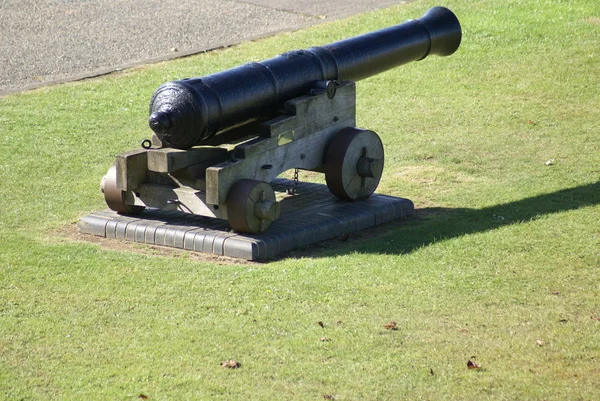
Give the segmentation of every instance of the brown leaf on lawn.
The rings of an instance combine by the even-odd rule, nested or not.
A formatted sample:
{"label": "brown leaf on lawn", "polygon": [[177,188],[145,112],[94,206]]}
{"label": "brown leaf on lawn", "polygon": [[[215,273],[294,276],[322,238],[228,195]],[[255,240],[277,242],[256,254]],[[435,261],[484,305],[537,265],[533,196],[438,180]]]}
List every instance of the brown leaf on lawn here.
{"label": "brown leaf on lawn", "polygon": [[327,337],[321,337],[320,340],[322,342],[327,342],[331,340]]}
{"label": "brown leaf on lawn", "polygon": [[433,369],[430,369],[430,375],[432,375],[433,377],[434,373]]}
{"label": "brown leaf on lawn", "polygon": [[222,368],[223,367],[226,367],[232,369],[236,369],[242,366],[241,365],[241,364],[235,360],[233,359],[231,360],[225,361],[221,363]]}
{"label": "brown leaf on lawn", "polygon": [[468,370],[469,369],[479,369],[481,366],[477,363],[470,360],[467,363]]}
{"label": "brown leaf on lawn", "polygon": [[542,346],[544,345],[544,341],[539,339],[538,340],[537,338],[536,343],[538,346]]}
{"label": "brown leaf on lawn", "polygon": [[323,395],[323,398],[326,400],[335,400],[335,398],[331,395]]}
{"label": "brown leaf on lawn", "polygon": [[318,321],[317,323],[320,327],[324,328],[325,326],[323,322],[322,321]]}
{"label": "brown leaf on lawn", "polygon": [[394,321],[390,321],[389,323],[383,326],[385,328],[389,330],[398,330],[397,325],[398,324]]}
{"label": "brown leaf on lawn", "polygon": [[138,398],[143,399],[149,399],[149,397],[144,394],[139,394]]}
{"label": "brown leaf on lawn", "polygon": [[593,314],[590,318],[593,320],[600,321],[600,316],[594,315]]}
{"label": "brown leaf on lawn", "polygon": [[560,291],[556,290],[551,293],[554,295],[560,295]]}

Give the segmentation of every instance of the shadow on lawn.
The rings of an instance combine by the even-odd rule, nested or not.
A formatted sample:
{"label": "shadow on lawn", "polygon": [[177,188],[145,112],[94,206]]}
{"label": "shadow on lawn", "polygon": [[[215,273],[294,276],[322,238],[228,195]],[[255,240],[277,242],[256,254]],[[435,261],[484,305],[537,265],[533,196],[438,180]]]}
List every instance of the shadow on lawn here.
{"label": "shadow on lawn", "polygon": [[[483,232],[518,223],[525,223],[552,214],[600,204],[600,182],[576,187],[481,209],[455,208],[431,208],[417,209],[416,217],[407,220],[394,222],[381,227],[352,235],[348,245],[340,247],[334,240],[321,246],[330,249],[326,251],[328,256],[346,254],[350,251],[356,251],[361,253],[404,254],[434,243],[470,234]],[[314,256],[315,249],[305,250]]]}

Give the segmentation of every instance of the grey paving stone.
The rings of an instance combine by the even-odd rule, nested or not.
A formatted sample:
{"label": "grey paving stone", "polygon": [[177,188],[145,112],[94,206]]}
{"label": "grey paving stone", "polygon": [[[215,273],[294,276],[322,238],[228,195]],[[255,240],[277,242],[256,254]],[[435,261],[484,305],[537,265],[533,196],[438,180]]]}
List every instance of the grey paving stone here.
{"label": "grey paving stone", "polygon": [[238,235],[234,233],[226,233],[218,236],[215,240],[213,244],[213,252],[214,254],[223,256],[224,254],[224,244],[227,239],[233,236],[234,236]]}
{"label": "grey paving stone", "polygon": [[210,230],[212,231],[209,231],[205,234],[202,248],[202,252],[209,253],[213,253],[214,247],[214,243],[215,239],[221,234],[219,232]]}
{"label": "grey paving stone", "polygon": [[145,242],[145,234],[147,229],[147,225],[141,224],[136,225],[134,240],[132,241],[139,242]]}
{"label": "grey paving stone", "polygon": [[195,230],[191,230],[193,231],[188,231],[184,234],[183,243],[183,249],[192,251],[193,249],[194,251],[194,244],[195,236],[197,235],[197,231]]}
{"label": "grey paving stone", "polygon": [[223,250],[224,248],[224,255],[235,258],[238,258],[250,260],[259,260],[259,248],[257,243],[248,239],[240,237],[230,237],[225,240]]}
{"label": "grey paving stone", "polygon": [[130,223],[130,222],[126,220],[124,221],[118,221],[116,226],[115,229],[115,238],[120,239],[126,239],[126,231],[127,227]]}
{"label": "grey paving stone", "polygon": [[78,227],[81,232],[84,232],[98,236],[106,237],[106,226],[109,220],[101,215],[89,215],[83,217],[78,223]]}
{"label": "grey paving stone", "polygon": [[137,222],[132,222],[128,224],[125,231],[125,239],[127,239],[129,241],[135,241],[135,234],[137,226],[138,225]]}
{"label": "grey paving stone", "polygon": [[195,237],[194,236],[194,241],[193,250],[195,251],[202,252],[203,250],[203,246],[206,230],[205,231],[201,233],[197,233]]}
{"label": "grey paving stone", "polygon": [[183,249],[184,243],[185,234],[191,229],[190,227],[179,225],[181,226],[174,227],[175,231],[175,232],[172,239],[173,243],[172,247]]}
{"label": "grey paving stone", "polygon": [[[106,225],[106,237],[109,238],[116,238],[116,228],[119,222],[119,220],[118,219],[115,219],[108,221]],[[119,217],[121,216],[117,215],[115,215]]]}
{"label": "grey paving stone", "polygon": [[154,240],[156,245],[166,245],[165,236],[166,238],[168,226],[167,225],[157,226],[155,233],[155,240]]}

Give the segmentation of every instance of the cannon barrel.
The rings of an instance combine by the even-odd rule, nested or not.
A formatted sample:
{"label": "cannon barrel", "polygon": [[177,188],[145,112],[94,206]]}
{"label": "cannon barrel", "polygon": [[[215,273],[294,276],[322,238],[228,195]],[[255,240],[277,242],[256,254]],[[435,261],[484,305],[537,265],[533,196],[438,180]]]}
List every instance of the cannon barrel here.
{"label": "cannon barrel", "polygon": [[446,56],[455,52],[460,45],[462,33],[459,21],[451,11],[443,7],[434,7],[426,12],[422,18],[408,21],[397,25],[323,46],[289,52],[262,62],[254,62],[203,77],[169,82],[159,87],[153,95],[150,104],[149,125],[164,145],[184,149],[197,145],[219,133],[248,122],[271,115],[288,100],[307,93],[318,81],[337,80],[360,80],[406,63],[423,59],[431,54]]}

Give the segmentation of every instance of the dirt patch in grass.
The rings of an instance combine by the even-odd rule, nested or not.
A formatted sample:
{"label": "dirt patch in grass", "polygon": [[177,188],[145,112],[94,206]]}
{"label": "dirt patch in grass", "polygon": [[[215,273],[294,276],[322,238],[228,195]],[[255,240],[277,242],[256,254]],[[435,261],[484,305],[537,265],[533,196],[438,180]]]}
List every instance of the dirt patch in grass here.
{"label": "dirt patch in grass", "polygon": [[95,235],[82,233],[78,231],[77,223],[71,223],[52,232],[52,237],[59,240],[63,240],[75,242],[83,242],[97,245],[104,249],[123,252],[130,252],[145,255],[157,256],[173,258],[187,258],[200,262],[224,265],[239,264],[250,264],[256,262],[205,253],[161,246],[150,244],[145,244],[117,239],[101,237]]}
{"label": "dirt patch in grass", "polygon": [[393,177],[410,183],[414,183],[426,186],[430,186],[435,185],[440,182],[445,182],[449,180],[455,183],[471,183],[476,181],[475,177],[472,176],[467,173],[459,171],[454,171],[435,166],[423,165],[417,165],[415,166],[403,166],[396,172],[394,172]]}
{"label": "dirt patch in grass", "polygon": [[398,171],[394,173],[394,177],[399,178],[405,181],[412,182],[420,184],[432,184],[438,178],[446,172],[443,168],[431,166],[423,165],[417,165],[415,166],[404,166]]}
{"label": "dirt patch in grass", "polygon": [[585,22],[589,24],[596,25],[600,25],[600,17],[587,17],[586,19],[585,17]]}
{"label": "dirt patch in grass", "polygon": [[275,259],[264,261],[250,261],[217,255],[150,244],[145,244],[123,240],[103,237],[79,232],[76,222],[67,225],[53,231],[51,237],[55,240],[62,241],[91,243],[107,250],[123,252],[130,252],[144,255],[174,258],[188,258],[195,261],[224,265],[239,264],[262,264],[290,258],[301,258],[322,257],[322,253],[329,250],[340,249],[361,243],[390,233],[405,226],[413,224],[434,214],[435,208],[417,209],[415,215],[406,219],[396,220],[376,227],[368,228],[358,232],[346,233],[338,237],[316,243],[283,253]]}

